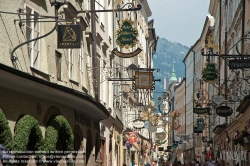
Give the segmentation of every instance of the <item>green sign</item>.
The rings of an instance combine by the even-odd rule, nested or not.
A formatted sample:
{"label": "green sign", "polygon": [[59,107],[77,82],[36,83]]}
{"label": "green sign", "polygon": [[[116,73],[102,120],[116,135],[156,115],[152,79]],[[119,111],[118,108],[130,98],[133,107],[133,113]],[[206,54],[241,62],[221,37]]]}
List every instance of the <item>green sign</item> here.
{"label": "green sign", "polygon": [[217,68],[215,63],[209,62],[208,62],[202,72],[202,80],[209,83],[215,83],[213,82],[217,81],[217,80],[219,76],[219,72]]}
{"label": "green sign", "polygon": [[138,33],[137,29],[132,27],[134,21],[126,19],[122,21],[121,26],[116,32],[116,40],[117,46],[118,44],[121,48],[125,48],[128,49],[129,47],[132,48],[135,46],[138,41],[137,39],[138,35]]}
{"label": "green sign", "polygon": [[197,130],[198,130],[202,131],[204,128],[204,119],[200,118],[198,118],[197,121]]}
{"label": "green sign", "polygon": [[209,113],[209,109],[211,108],[194,108],[193,112],[197,114],[204,114]]}

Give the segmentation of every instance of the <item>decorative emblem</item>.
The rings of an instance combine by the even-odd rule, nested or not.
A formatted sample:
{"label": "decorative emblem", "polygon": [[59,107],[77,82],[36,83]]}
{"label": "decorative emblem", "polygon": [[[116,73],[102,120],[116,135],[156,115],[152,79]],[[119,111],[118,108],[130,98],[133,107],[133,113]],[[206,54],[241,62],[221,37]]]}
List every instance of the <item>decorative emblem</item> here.
{"label": "decorative emblem", "polygon": [[211,38],[212,34],[210,34],[207,38],[207,44],[205,44],[205,47],[208,48],[212,48],[216,50],[218,52],[219,52],[219,48],[218,45],[212,43],[212,36]]}
{"label": "decorative emblem", "polygon": [[[116,44],[121,48],[125,48],[127,49],[135,47],[138,42],[138,33],[137,29],[133,27],[133,21],[128,19],[122,20],[120,28],[116,31]],[[137,48],[135,51],[127,53],[123,53],[117,50],[119,49],[115,48],[114,49],[112,52],[116,55],[122,58],[128,58],[133,57],[139,54],[142,50],[141,48]]]}
{"label": "decorative emblem", "polygon": [[58,44],[57,42],[58,48],[81,48],[81,25],[58,25]]}
{"label": "decorative emblem", "polygon": [[160,141],[163,141],[166,137],[166,133],[165,132],[161,132],[159,133],[155,133],[156,139]]}
{"label": "decorative emblem", "polygon": [[202,74],[202,80],[206,82],[211,84],[215,83],[218,79],[219,75],[219,71],[217,66],[216,64],[212,62],[208,62],[207,64],[206,62],[206,67],[203,69]]}
{"label": "decorative emblem", "polygon": [[138,40],[137,41],[138,33],[137,29],[132,27],[134,21],[126,19],[121,22],[121,28],[119,28],[116,32],[116,41],[117,45],[118,45],[122,48],[127,48],[125,49],[132,48],[137,44]]}
{"label": "decorative emblem", "polygon": [[154,89],[153,82],[153,72],[140,72],[136,71],[135,74],[135,88],[133,89],[149,89],[153,90]]}

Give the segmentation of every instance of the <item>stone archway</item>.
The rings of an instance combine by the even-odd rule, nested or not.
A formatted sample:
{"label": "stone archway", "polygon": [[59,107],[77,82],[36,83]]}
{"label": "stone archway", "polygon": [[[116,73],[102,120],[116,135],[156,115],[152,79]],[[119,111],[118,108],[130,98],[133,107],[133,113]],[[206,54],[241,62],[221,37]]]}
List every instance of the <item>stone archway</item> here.
{"label": "stone archway", "polygon": [[51,108],[50,106],[46,113],[43,120],[44,125],[47,126],[48,120],[52,117],[50,116],[54,114],[57,115],[61,115],[61,114],[60,110],[56,107],[55,106],[51,106]]}
{"label": "stone archway", "polygon": [[12,136],[10,128],[7,120],[2,110],[0,108],[0,144],[3,144],[7,149],[11,148],[12,144],[11,146],[12,140]]}

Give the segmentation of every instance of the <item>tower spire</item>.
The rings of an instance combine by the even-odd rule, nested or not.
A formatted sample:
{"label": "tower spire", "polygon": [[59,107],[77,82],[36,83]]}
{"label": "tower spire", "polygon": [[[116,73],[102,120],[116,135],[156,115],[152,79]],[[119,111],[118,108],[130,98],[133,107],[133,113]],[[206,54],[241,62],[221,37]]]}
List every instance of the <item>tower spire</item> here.
{"label": "tower spire", "polygon": [[171,82],[169,83],[176,82],[177,82],[177,78],[175,72],[174,66],[175,62],[173,58],[173,64],[172,73],[169,81]]}

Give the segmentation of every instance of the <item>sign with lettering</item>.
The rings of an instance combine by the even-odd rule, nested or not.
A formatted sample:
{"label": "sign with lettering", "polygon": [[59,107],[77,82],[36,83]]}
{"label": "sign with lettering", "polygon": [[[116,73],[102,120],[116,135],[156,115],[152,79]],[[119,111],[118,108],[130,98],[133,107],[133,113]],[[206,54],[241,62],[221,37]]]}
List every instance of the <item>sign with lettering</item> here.
{"label": "sign with lettering", "polygon": [[117,48],[115,48],[112,52],[119,57],[124,58],[130,58],[135,56],[139,54],[142,50],[141,48],[137,48],[135,51],[127,53],[123,53],[117,50]]}
{"label": "sign with lettering", "polygon": [[128,19],[126,19],[122,21],[121,24],[120,28],[116,31],[116,40],[117,46],[118,44],[121,48],[125,48],[128,49],[129,47],[132,48],[137,44],[138,40],[137,41],[138,33],[137,29],[132,27],[133,23],[133,21]]}
{"label": "sign with lettering", "polygon": [[207,107],[205,108],[194,108],[193,111],[194,113],[199,114],[204,114],[209,113],[210,109],[211,108]]}
{"label": "sign with lettering", "polygon": [[219,76],[219,73],[218,68],[215,63],[211,62],[207,62],[209,63],[206,63],[206,67],[203,69],[202,74],[202,80],[205,82],[209,83],[213,83],[217,81]]}
{"label": "sign with lettering", "polygon": [[194,133],[202,133],[203,131],[204,130],[200,130],[196,127],[194,127]]}
{"label": "sign with lettering", "polygon": [[[138,33],[137,28],[134,28],[133,25],[133,21],[128,19],[126,19],[122,21],[120,27],[116,32],[116,44],[121,48],[125,48],[127,49],[135,47],[138,42]],[[116,47],[112,52],[116,55],[122,58],[130,58],[135,56],[139,54],[142,50],[141,48],[137,48],[135,51],[126,53],[120,52]]]}
{"label": "sign with lettering", "polygon": [[57,44],[58,48],[81,48],[81,25],[58,25],[58,31]]}
{"label": "sign with lettering", "polygon": [[133,124],[134,128],[138,128],[137,129],[145,127],[144,126],[144,121],[142,121],[138,119],[134,121]]}
{"label": "sign with lettering", "polygon": [[136,71],[135,74],[135,89],[151,89],[155,88],[153,86],[153,73],[151,72],[140,72]]}
{"label": "sign with lettering", "polygon": [[[89,127],[91,127],[91,120],[88,118],[82,113],[80,113],[75,110],[74,111],[75,122],[83,125]],[[98,125],[99,127],[99,124]]]}
{"label": "sign with lettering", "polygon": [[229,69],[239,69],[246,68],[250,68],[250,60],[249,60],[243,59],[245,60],[229,60]]}
{"label": "sign with lettering", "polygon": [[228,106],[221,106],[216,109],[216,113],[218,116],[225,117],[231,116],[233,112],[232,108]]}

